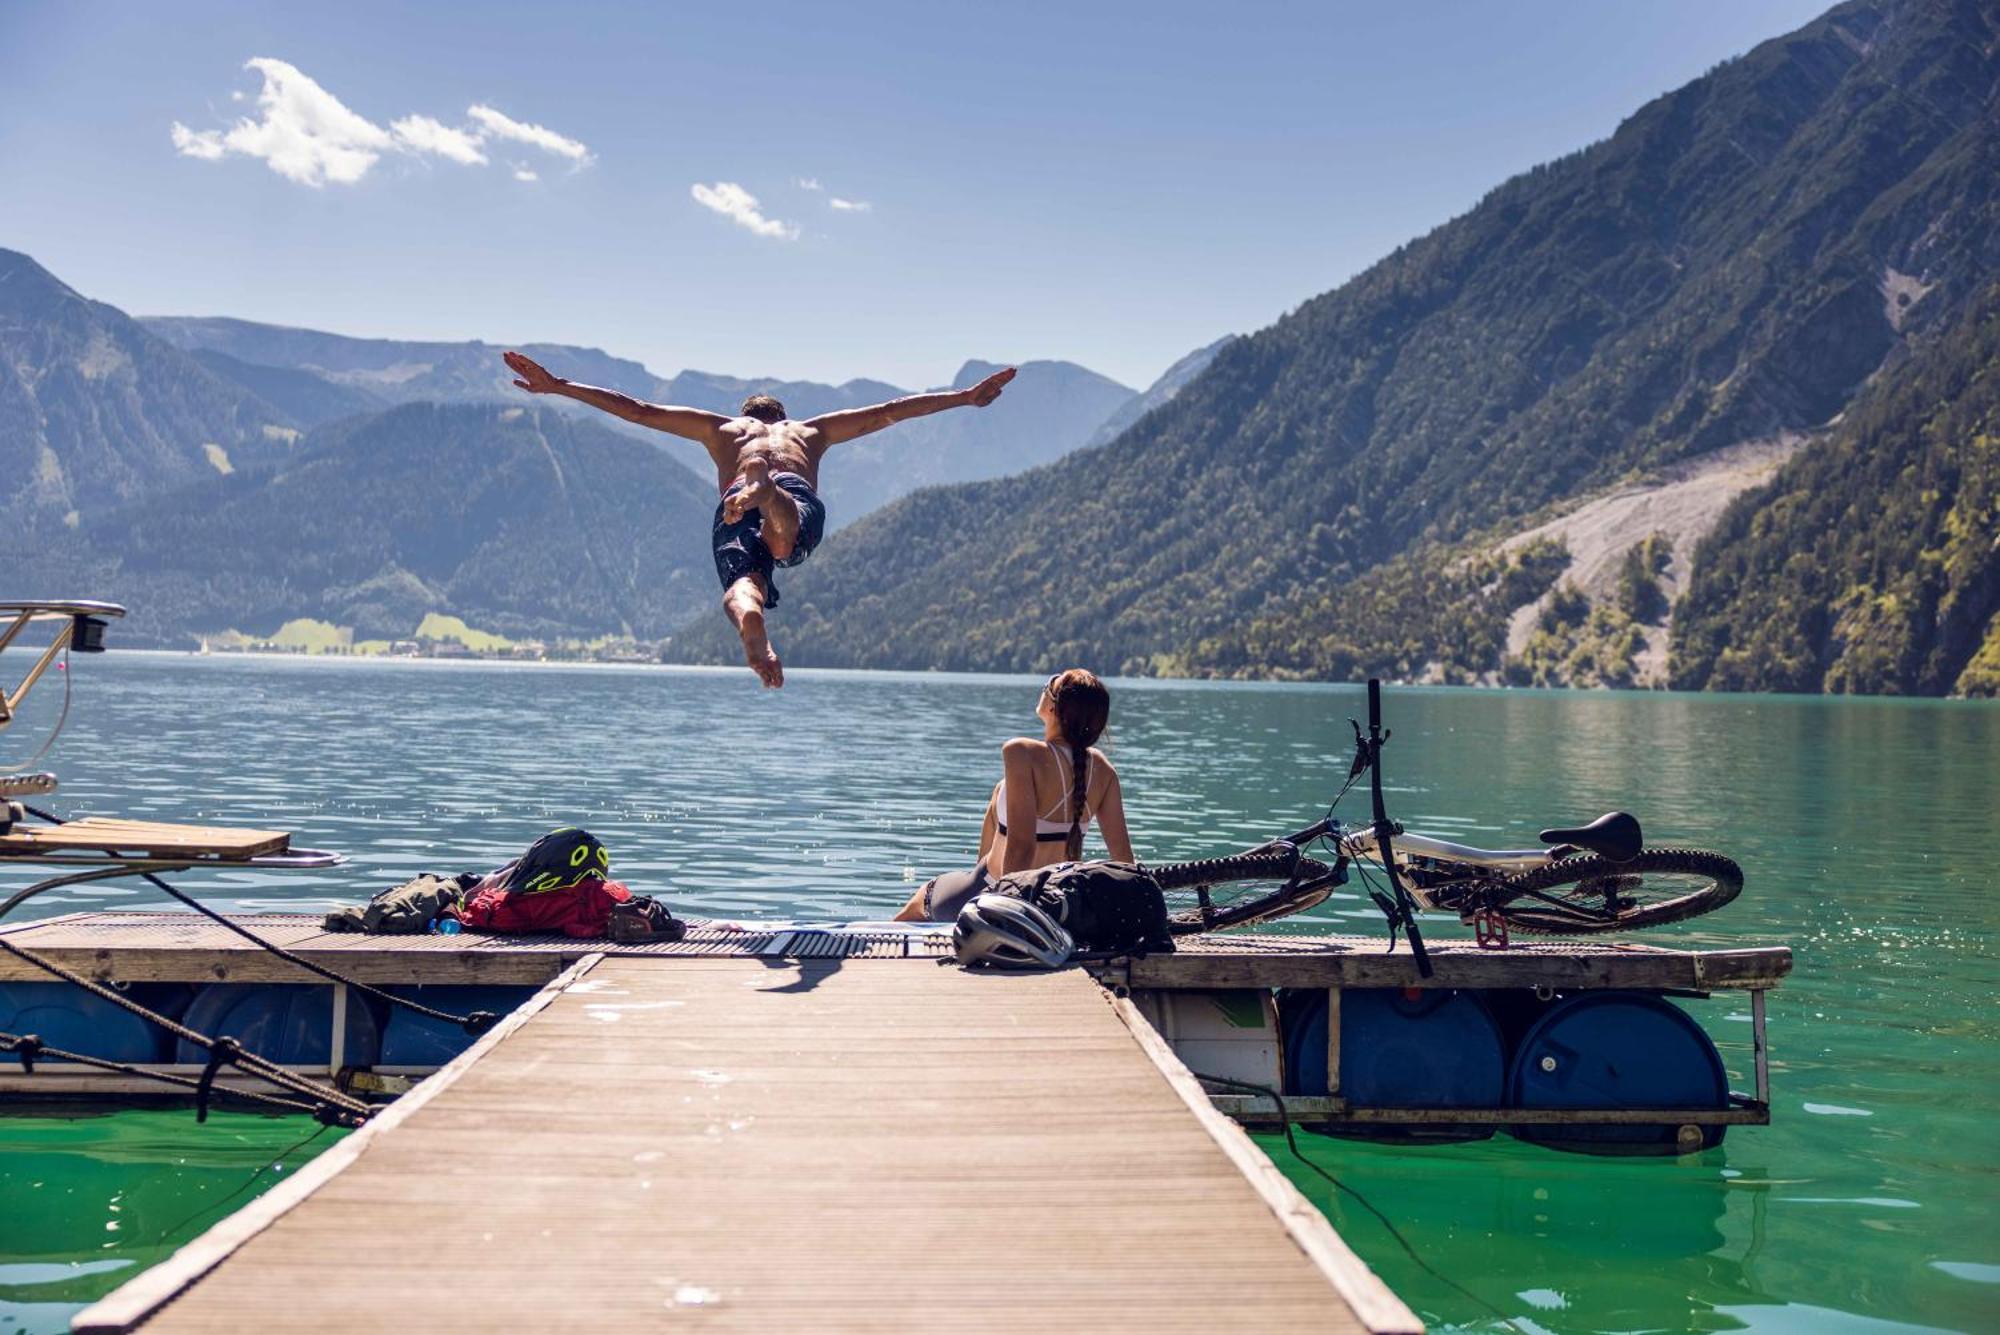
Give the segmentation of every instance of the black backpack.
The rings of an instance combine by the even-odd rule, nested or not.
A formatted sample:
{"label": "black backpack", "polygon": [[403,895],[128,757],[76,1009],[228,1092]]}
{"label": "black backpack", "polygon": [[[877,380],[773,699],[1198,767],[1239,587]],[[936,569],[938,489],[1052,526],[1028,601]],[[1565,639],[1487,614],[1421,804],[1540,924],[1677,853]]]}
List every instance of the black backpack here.
{"label": "black backpack", "polygon": [[1173,950],[1163,892],[1154,877],[1137,865],[1106,861],[1061,864],[998,877],[993,890],[1029,901],[1058,919],[1084,952],[1124,953]]}

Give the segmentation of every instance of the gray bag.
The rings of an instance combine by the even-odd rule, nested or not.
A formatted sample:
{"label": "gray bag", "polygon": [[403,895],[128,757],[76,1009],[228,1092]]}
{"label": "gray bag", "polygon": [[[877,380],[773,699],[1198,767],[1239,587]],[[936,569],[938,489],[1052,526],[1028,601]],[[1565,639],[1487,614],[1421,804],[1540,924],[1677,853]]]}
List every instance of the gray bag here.
{"label": "gray bag", "polygon": [[384,934],[421,934],[429,932],[434,922],[448,910],[456,907],[480,877],[470,873],[451,875],[426,873],[398,886],[377,893],[365,907],[343,909],[327,914],[322,925],[329,932],[358,932]]}

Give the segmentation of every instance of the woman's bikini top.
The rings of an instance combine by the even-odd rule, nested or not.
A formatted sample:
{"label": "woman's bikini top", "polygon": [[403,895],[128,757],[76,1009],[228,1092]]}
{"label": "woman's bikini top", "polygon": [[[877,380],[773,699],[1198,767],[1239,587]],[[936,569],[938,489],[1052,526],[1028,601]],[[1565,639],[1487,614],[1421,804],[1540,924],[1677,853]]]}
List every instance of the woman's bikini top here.
{"label": "woman's bikini top", "polygon": [[[1063,842],[1067,840],[1071,823],[1066,819],[1053,819],[1045,811],[1037,816],[1035,838],[1037,842]],[[1071,768],[1064,752],[1052,743],[1046,743],[1049,747],[1063,777],[1063,795],[1052,809],[1058,813],[1066,812],[1069,801]],[[998,834],[1004,835],[1008,832],[1005,821],[1006,803],[1005,781],[1004,777],[993,793]],[[1087,793],[1092,759],[1086,750],[1085,775],[1085,788]],[[1087,829],[1094,821],[1094,814],[1087,813],[1081,823],[1081,827]]]}

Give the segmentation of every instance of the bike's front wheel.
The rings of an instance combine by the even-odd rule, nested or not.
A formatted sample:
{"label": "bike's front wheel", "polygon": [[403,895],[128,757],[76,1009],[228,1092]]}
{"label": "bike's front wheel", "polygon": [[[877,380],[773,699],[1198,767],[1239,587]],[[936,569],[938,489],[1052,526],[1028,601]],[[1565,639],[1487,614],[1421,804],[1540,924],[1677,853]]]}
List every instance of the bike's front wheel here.
{"label": "bike's front wheel", "polygon": [[1510,929],[1531,933],[1574,935],[1636,930],[1681,921],[1713,911],[1734,899],[1742,891],[1743,872],[1736,862],[1720,854],[1695,849],[1646,849],[1627,862],[1613,862],[1593,854],[1570,856],[1499,881],[1495,898],[1505,897],[1496,909]]}
{"label": "bike's front wheel", "polygon": [[1309,909],[1326,900],[1340,880],[1334,869],[1309,858],[1298,858],[1295,872],[1292,859],[1281,850],[1258,850],[1234,856],[1147,867],[1167,897],[1169,932],[1176,936],[1245,926],[1268,921]]}

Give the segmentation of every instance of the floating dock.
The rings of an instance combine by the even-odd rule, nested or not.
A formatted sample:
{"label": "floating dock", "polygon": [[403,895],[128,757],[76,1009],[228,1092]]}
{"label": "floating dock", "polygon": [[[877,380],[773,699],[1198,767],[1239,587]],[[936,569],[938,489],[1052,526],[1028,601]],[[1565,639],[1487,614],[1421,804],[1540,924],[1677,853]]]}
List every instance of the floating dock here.
{"label": "floating dock", "polygon": [[[79,1316],[77,1330],[345,1329],[383,1322],[414,1329],[623,1328],[688,1322],[720,1329],[1024,1329],[1112,1324],[1145,1330],[1417,1331],[1421,1326],[1234,1122],[1274,1119],[1273,1099],[1201,1084],[1170,1014],[1175,997],[1273,996],[1273,988],[1325,990],[1326,1093],[1286,1098],[1293,1119],[1359,1124],[1669,1123],[1686,1136],[1769,1119],[1763,995],[1790,971],[1789,950],[1682,951],[1630,945],[1432,946],[1433,976],[1374,939],[1246,933],[1183,940],[1179,950],[1047,975],[987,975],[941,966],[949,941],[938,929],[697,926],[681,943],[620,946],[547,937],[330,935],[312,917],[270,914],[237,920],[271,941],[355,980],[380,985],[540,987],[496,1028],[436,1072],[358,1069],[340,1049],[349,988],[333,987],[331,1052],[318,1070],[358,1090],[410,1091],[309,1166]],[[1366,1108],[1339,1089],[1341,996],[1442,991],[1578,997],[1598,992],[1686,996],[1741,989],[1753,1002],[1757,1090],[1710,1108]],[[196,914],[86,913],[0,929],[7,939],[90,977],[122,983],[325,984]],[[116,1079],[48,1065],[0,1076],[0,1095],[100,1094]],[[0,954],[0,984],[44,980],[27,962]]]}
{"label": "floating dock", "polygon": [[1053,1329],[1083,1324],[1155,1331],[1415,1331],[1421,1327],[1235,1126],[1217,1114],[1163,1044],[1136,1039],[1130,1009],[1081,973],[996,978],[906,961],[697,957],[668,962],[589,955],[438,1075],[283,1185],[76,1320],[76,1330],[345,1331],[382,1321],[406,1329],[649,1329],[678,1323],[742,1330]]}

